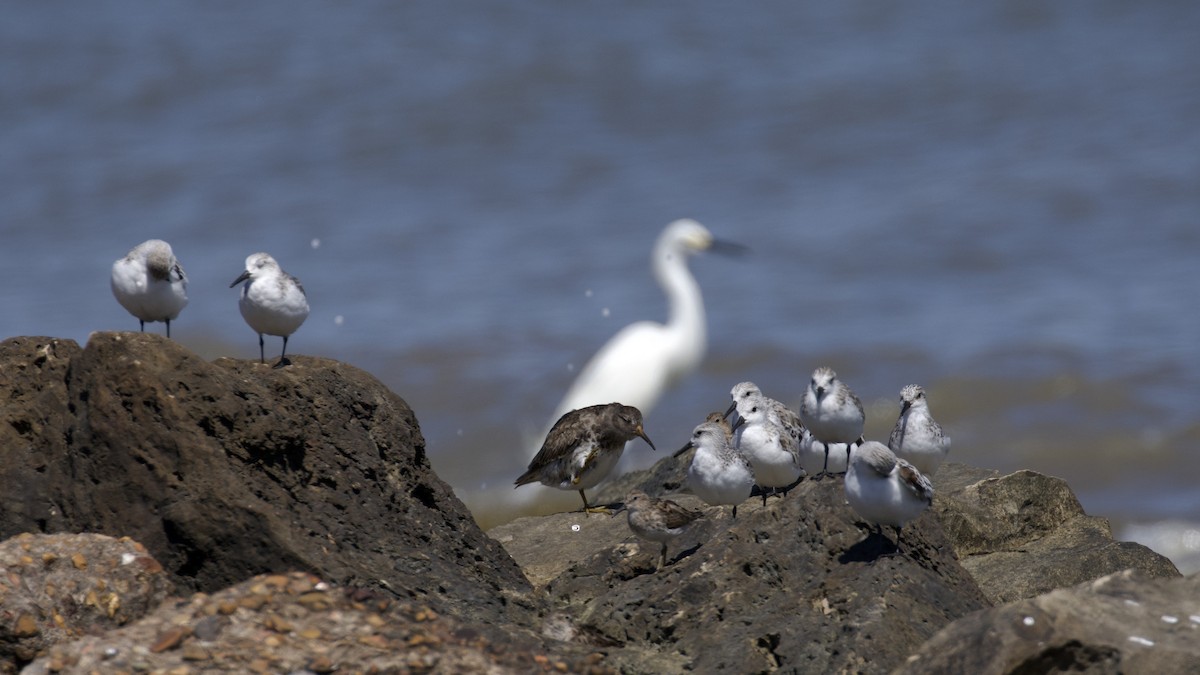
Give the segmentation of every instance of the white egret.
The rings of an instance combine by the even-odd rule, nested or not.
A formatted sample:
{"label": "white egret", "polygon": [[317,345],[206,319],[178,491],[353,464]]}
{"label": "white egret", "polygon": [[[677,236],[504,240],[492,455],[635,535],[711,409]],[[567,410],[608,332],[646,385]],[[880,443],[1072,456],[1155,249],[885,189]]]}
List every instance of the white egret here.
{"label": "white egret", "polygon": [[661,397],[663,392],[699,366],[706,350],[707,336],[705,308],[699,285],[688,268],[688,257],[706,250],[730,252],[741,250],[741,246],[718,240],[701,224],[691,219],[680,219],[669,224],[658,238],[652,254],[652,270],[668,301],[668,321],[664,324],[651,321],[639,321],[626,326],[610,339],[583,368],[555,411],[554,420],[571,410],[595,404],[616,401],[635,407],[647,415]]}

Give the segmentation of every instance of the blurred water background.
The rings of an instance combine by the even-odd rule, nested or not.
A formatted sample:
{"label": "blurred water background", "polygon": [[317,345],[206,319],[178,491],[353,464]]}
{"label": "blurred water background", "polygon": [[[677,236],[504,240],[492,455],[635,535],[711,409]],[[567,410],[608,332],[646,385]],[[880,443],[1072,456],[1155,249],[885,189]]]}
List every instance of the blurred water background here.
{"label": "blurred water background", "polygon": [[[1200,569],[1200,283],[1200,4],[1186,0],[1128,3],[1115,0],[795,3],[493,2],[5,3],[0,34],[0,322],[3,336],[48,335],[85,342],[91,331],[137,329],[108,290],[111,262],[148,237],[169,240],[189,273],[191,303],[172,328],[177,341],[207,357],[257,357],[256,338],[239,316],[231,283],[249,253],[265,249],[305,283],[314,310],[289,351],[341,359],[370,371],[412,404],[435,467],[486,526],[515,516],[504,500],[528,459],[526,450],[585,359],[620,327],[636,319],[665,319],[665,303],[648,270],[650,247],[668,221],[689,216],[753,250],[741,260],[702,256],[691,261],[707,300],[710,334],[706,364],[651,411],[645,426],[661,452],[636,443],[628,454],[642,467],[683,444],[708,411],[725,408],[732,383],[751,378],[768,394],[795,405],[813,367],[831,364],[868,404],[868,437],[887,438],[902,385],[921,382],[954,443],[950,459],[1008,471],[1024,467],[1068,479],[1089,513],[1111,518],[1118,535],[1147,543],[1189,570]],[[575,508],[578,496],[532,485],[541,508]]]}

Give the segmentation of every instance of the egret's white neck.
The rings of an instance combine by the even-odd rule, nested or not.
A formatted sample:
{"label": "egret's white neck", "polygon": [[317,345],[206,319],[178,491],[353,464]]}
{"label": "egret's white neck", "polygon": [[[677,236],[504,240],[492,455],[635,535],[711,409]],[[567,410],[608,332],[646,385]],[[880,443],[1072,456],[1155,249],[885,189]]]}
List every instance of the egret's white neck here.
{"label": "egret's white neck", "polygon": [[697,364],[702,357],[706,347],[706,317],[700,288],[687,266],[688,253],[678,244],[667,243],[658,247],[655,252],[654,274],[668,299],[668,319],[665,330],[676,340],[679,347],[675,361],[675,369],[687,369]]}

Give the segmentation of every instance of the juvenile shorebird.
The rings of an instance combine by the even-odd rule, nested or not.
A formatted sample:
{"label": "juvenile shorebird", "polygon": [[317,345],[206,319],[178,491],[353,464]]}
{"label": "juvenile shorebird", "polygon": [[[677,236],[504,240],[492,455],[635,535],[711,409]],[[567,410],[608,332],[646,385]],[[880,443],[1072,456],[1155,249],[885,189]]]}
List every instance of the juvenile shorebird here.
{"label": "juvenile shorebird", "polygon": [[900,392],[901,411],[889,438],[888,447],[900,458],[906,460],[926,476],[933,475],[947,456],[950,445],[950,438],[944,435],[942,428],[933,417],[929,409],[926,395],[922,387],[914,383],[904,387]]}
{"label": "juvenile shorebird", "polygon": [[562,415],[550,430],[540,450],[530,463],[526,472],[515,480],[516,487],[534,482],[564,490],[577,490],[582,498],[584,512],[608,512],[606,508],[592,508],[587,501],[585,490],[596,486],[609,474],[620,458],[627,442],[636,437],[642,438],[654,449],[654,445],[642,429],[642,414],[637,408],[613,402],[577,409]]}
{"label": "juvenile shorebird", "polygon": [[125,309],[139,320],[140,328],[144,333],[144,322],[165,322],[166,334],[170,338],[170,322],[178,316],[187,303],[187,277],[181,265],[174,255],[171,247],[166,241],[151,239],[136,246],[124,257],[114,262],[111,273],[111,286],[114,296]]}
{"label": "juvenile shorebird", "polygon": [[764,488],[769,488],[773,495],[778,488],[788,488],[800,479],[802,472],[798,457],[799,441],[788,432],[772,410],[766,398],[759,395],[749,400],[749,408],[739,411],[740,417],[734,440],[737,448],[749,461],[753,468],[755,482],[764,489],[762,493],[763,505],[766,505],[767,494]]}
{"label": "juvenile shorebird", "polygon": [[642,491],[636,490],[628,495],[625,502],[629,527],[638,537],[660,543],[661,547],[661,566],[667,565],[667,550],[668,542],[682,534],[689,524],[703,516],[702,512],[688,509],[671,500],[651,497]]}
{"label": "juvenile shorebird", "polygon": [[933,488],[928,479],[909,463],[896,457],[894,453],[880,442],[868,441],[856,448],[850,461],[844,484],[846,498],[853,510],[868,523],[881,527],[885,525],[895,528],[897,553],[901,549],[901,528],[919,516],[932,504]]}
{"label": "juvenile shorebird", "polygon": [[256,253],[247,257],[244,272],[231,283],[230,288],[243,284],[239,299],[239,309],[245,321],[259,336],[261,362],[265,364],[264,334],[283,337],[283,346],[280,361],[273,366],[277,368],[291,364],[286,357],[286,349],[289,336],[297,330],[310,313],[306,294],[298,279],[282,270],[277,262],[268,253]]}
{"label": "juvenile shorebird", "polygon": [[822,474],[828,473],[829,444],[847,443],[847,463],[849,459],[850,444],[861,443],[865,420],[865,414],[861,402],[847,386],[837,378],[836,374],[830,367],[819,367],[814,371],[800,407],[800,418],[813,437],[824,445],[825,461]]}
{"label": "juvenile shorebird", "polygon": [[[725,436],[728,441],[732,442],[734,432],[726,418],[726,414],[717,411],[708,413],[705,421],[717,424],[724,432]],[[673,453],[673,457],[678,458],[689,450],[694,449],[690,439],[683,447]]]}
{"label": "juvenile shorebird", "polygon": [[736,449],[732,447],[721,426],[712,422],[706,422],[695,427],[690,444],[697,449],[688,470],[687,483],[692,493],[709,505],[733,505],[733,518],[736,518],[737,505],[749,497],[754,483],[753,470],[748,460]]}

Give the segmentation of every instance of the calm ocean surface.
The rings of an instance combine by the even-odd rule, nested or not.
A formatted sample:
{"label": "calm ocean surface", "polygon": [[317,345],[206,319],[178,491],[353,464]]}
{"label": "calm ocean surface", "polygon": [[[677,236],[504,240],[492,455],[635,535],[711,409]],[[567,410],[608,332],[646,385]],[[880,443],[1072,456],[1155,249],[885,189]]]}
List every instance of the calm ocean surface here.
{"label": "calm ocean surface", "polygon": [[[173,326],[178,341],[206,356],[257,356],[255,336],[240,318],[230,285],[249,253],[266,249],[304,282],[314,309],[289,351],[341,359],[370,371],[407,400],[418,414],[434,466],[487,525],[516,515],[502,504],[528,459],[524,452],[587,357],[626,322],[665,318],[665,303],[648,270],[649,247],[669,220],[690,216],[752,250],[740,260],[704,255],[691,261],[706,298],[710,331],[706,365],[665,397],[645,424],[661,453],[631,445],[631,458],[642,467],[679,446],[708,411],[725,408],[731,384],[748,379],[793,406],[815,365],[832,365],[868,404],[868,436],[887,437],[903,384],[921,382],[954,442],[951,459],[1004,470],[1027,468],[1067,478],[1090,513],[1111,518],[1120,535],[1150,544],[1188,569],[1200,569],[1200,129],[1200,3],[1030,2],[687,3],[664,6],[635,2],[175,3],[7,3],[0,27],[0,336],[49,335],[85,342],[90,331],[137,329],[108,290],[111,262],[148,237],[170,240],[189,273],[191,303]],[[576,495],[543,490],[548,508],[576,506]]]}

